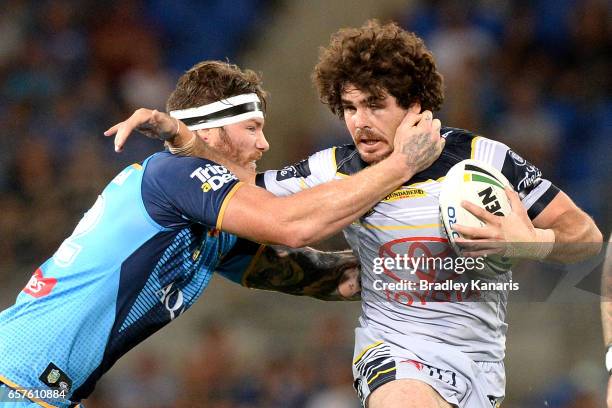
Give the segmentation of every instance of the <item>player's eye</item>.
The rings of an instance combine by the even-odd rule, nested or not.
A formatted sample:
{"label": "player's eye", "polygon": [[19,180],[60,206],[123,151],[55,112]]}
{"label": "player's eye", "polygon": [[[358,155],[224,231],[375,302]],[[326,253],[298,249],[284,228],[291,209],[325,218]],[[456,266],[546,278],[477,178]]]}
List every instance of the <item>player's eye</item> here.
{"label": "player's eye", "polygon": [[346,111],[350,112],[355,110],[355,107],[350,105],[345,105],[343,106],[342,107],[343,111],[348,112]]}

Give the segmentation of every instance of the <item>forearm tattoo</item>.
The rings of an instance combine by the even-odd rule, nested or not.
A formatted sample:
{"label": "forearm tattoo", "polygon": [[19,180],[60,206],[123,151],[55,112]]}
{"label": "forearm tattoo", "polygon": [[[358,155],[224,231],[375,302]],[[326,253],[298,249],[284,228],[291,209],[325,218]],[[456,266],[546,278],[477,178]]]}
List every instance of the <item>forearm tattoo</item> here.
{"label": "forearm tattoo", "polygon": [[410,164],[419,169],[423,167],[424,163],[428,163],[432,161],[432,158],[437,158],[437,144],[430,142],[431,132],[422,132],[415,136],[411,143],[406,143],[401,146],[402,153],[406,156],[408,165]]}
{"label": "forearm tattoo", "polygon": [[347,269],[359,266],[358,260],[351,251],[333,252],[324,252],[308,248],[301,248],[295,249],[277,246],[267,246],[252,266],[244,280],[245,286],[259,289],[276,291],[298,296],[308,296],[323,300],[359,300],[359,294],[349,299],[340,296],[337,289],[345,277],[344,273]]}

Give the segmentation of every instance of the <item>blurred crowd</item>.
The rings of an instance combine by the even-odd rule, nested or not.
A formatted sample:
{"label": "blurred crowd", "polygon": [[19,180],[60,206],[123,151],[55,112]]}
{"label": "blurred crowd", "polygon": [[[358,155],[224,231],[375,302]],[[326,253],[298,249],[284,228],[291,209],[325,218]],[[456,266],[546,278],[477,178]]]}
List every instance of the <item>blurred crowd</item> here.
{"label": "blurred crowd", "polygon": [[168,369],[155,354],[145,351],[140,352],[135,363],[130,365],[130,369],[108,380],[104,379],[95,393],[86,403],[87,408],[126,408],[130,407],[165,408],[175,407],[238,408],[358,408],[359,404],[352,387],[352,376],[348,366],[352,353],[352,340],[347,322],[341,319],[327,318],[314,325],[304,336],[307,345],[298,352],[286,350],[281,344],[273,343],[268,355],[245,355],[239,351],[241,342],[248,340],[232,334],[224,325],[209,324],[202,331],[196,343],[174,369]]}
{"label": "blurred crowd", "polygon": [[[110,178],[122,167],[160,149],[160,143],[134,137],[125,153],[116,156],[110,143],[101,133],[140,105],[162,109],[179,73],[201,59],[235,59],[260,27],[268,10],[279,5],[269,0],[199,1],[128,0],[107,2],[88,0],[3,0],[0,4],[0,226],[0,282],[16,278],[25,283],[28,273],[15,276],[14,271],[31,269],[51,255]],[[444,124],[470,129],[485,136],[506,142],[535,164],[595,218],[604,233],[610,233],[610,158],[612,44],[611,6],[607,0],[458,1],[430,0],[390,17],[423,37],[435,56],[446,82],[446,102],[440,114]],[[311,348],[306,354],[257,356],[251,361],[236,361],[231,338],[222,325],[206,328],[186,360],[166,368],[153,353],[140,352],[131,373],[104,381],[88,407],[246,407],[339,408],[356,406],[348,368],[353,344],[340,323],[329,321],[313,326]],[[286,162],[299,159],[320,148],[347,141],[342,125],[327,112],[317,124],[317,132],[299,143]],[[553,406],[589,408],[593,404],[569,398]]]}

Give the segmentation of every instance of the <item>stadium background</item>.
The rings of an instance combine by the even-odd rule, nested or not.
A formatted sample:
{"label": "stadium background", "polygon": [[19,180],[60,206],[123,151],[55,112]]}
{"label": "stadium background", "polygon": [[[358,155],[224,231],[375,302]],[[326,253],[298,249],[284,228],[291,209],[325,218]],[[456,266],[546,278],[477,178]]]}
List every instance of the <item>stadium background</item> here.
{"label": "stadium background", "polygon": [[[116,171],[160,148],[159,143],[135,136],[119,156],[101,132],[140,106],[161,108],[180,73],[201,59],[227,59],[263,73],[265,86],[271,93],[266,130],[272,149],[261,162],[260,169],[276,168],[300,159],[321,148],[351,141],[341,125],[318,101],[309,78],[319,48],[340,26],[361,25],[367,18],[392,19],[423,36],[435,55],[446,82],[446,102],[440,116],[449,125],[467,128],[509,144],[533,162],[593,216],[607,237],[611,225],[609,201],[611,104],[611,6],[608,0],[460,1],[424,1],[370,0],[353,1],[193,0],[53,1],[3,0],[0,9],[0,309],[9,306],[36,266],[51,255]],[[103,380],[87,407],[268,407],[340,408],[358,406],[351,388],[352,331],[360,305],[329,303],[246,290],[217,278],[190,312],[128,355]],[[584,302],[511,302],[507,363],[508,381],[506,407],[602,407],[606,380],[597,300]],[[340,238],[324,244],[328,248],[343,248]]]}

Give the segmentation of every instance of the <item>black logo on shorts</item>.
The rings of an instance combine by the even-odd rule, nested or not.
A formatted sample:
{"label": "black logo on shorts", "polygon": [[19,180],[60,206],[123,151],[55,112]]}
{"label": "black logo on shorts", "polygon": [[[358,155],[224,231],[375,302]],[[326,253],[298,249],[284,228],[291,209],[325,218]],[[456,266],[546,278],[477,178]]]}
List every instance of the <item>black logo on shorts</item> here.
{"label": "black logo on shorts", "polygon": [[51,388],[55,389],[59,389],[66,392],[69,392],[72,386],[72,380],[58,367],[54,364],[50,363],[44,371],[39,378],[42,382]]}

